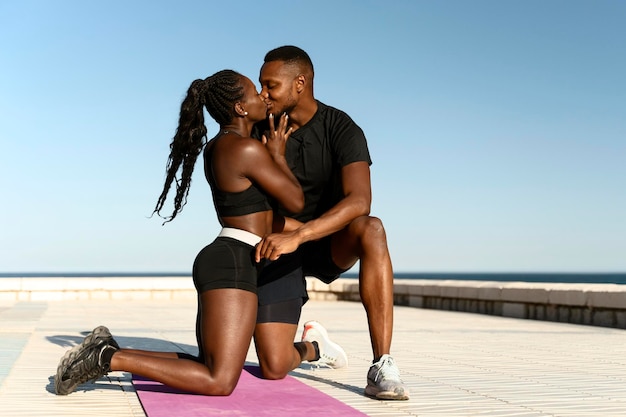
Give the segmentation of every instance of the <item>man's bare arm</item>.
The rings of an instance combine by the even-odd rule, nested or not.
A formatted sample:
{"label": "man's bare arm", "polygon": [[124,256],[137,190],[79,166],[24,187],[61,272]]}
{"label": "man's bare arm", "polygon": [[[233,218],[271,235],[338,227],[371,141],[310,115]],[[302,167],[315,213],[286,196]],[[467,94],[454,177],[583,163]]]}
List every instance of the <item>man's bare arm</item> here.
{"label": "man's bare arm", "polygon": [[303,224],[294,231],[268,235],[257,245],[256,256],[257,262],[262,258],[274,260],[284,253],[290,253],[294,251],[303,243],[310,241],[317,240],[341,230],[358,217],[369,214],[371,205],[371,187],[369,166],[367,162],[355,162],[342,167],[342,184],[345,196],[342,200],[321,216]]}

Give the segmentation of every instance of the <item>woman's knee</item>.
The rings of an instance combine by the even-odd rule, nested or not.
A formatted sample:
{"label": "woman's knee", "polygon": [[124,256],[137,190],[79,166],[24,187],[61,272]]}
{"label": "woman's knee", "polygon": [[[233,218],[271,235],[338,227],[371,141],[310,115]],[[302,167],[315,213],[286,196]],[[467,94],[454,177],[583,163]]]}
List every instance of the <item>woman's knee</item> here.
{"label": "woman's knee", "polygon": [[204,385],[205,388],[203,394],[213,396],[229,396],[234,390],[240,377],[241,370],[238,372],[214,372],[214,373]]}
{"label": "woman's knee", "polygon": [[227,396],[231,395],[237,385],[238,379],[228,379],[222,382],[221,382],[219,386],[217,387],[218,393],[213,395],[216,395]]}

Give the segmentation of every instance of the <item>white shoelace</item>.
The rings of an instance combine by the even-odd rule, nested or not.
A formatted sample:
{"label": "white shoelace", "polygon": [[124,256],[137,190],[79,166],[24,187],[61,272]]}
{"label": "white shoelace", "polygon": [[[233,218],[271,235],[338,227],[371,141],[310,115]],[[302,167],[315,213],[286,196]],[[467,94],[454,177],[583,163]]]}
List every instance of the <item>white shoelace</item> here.
{"label": "white shoelace", "polygon": [[395,365],[393,359],[390,357],[386,357],[383,361],[378,368],[376,375],[376,380],[378,380],[381,374],[383,379],[401,380],[400,379],[399,369]]}

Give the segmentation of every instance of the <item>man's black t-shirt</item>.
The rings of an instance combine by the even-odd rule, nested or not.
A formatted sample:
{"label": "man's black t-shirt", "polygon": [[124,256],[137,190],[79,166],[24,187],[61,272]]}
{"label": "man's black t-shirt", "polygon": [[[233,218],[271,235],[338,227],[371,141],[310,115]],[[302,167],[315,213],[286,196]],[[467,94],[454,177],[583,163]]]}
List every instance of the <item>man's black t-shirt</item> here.
{"label": "man's black t-shirt", "polygon": [[[290,168],[302,186],[305,198],[305,209],[299,214],[281,213],[303,222],[317,218],[334,206],[344,197],[341,181],[341,168],[353,162],[364,161],[371,165],[371,161],[366,139],[362,130],[347,114],[342,111],[317,101],[318,110],[309,122],[292,133],[287,141],[285,157]],[[258,290],[259,304],[265,305],[298,298],[307,299],[306,286],[302,269],[301,252],[282,256],[263,269],[258,280]],[[260,137],[263,131],[267,130],[267,125],[258,125],[253,136]]]}
{"label": "man's black t-shirt", "polygon": [[302,212],[297,214],[280,213],[304,222],[317,218],[334,206],[344,197],[341,181],[341,168],[353,162],[364,161],[371,165],[371,161],[365,136],[362,130],[347,114],[342,111],[317,101],[318,107],[317,111],[310,121],[292,133],[287,141],[285,157],[290,168],[302,186],[305,198],[305,206]]}

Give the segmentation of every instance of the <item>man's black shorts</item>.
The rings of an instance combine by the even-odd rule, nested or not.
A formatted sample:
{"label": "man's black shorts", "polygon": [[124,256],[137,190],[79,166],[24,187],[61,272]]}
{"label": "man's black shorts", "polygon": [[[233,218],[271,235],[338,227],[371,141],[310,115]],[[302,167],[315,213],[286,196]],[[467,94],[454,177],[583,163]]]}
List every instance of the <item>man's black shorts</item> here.
{"label": "man's black shorts", "polygon": [[340,274],[347,271],[336,266],[332,259],[331,248],[331,237],[329,236],[316,241],[308,242],[301,246],[302,254],[303,270],[305,276],[313,276],[328,284],[332,282],[338,278]]}

